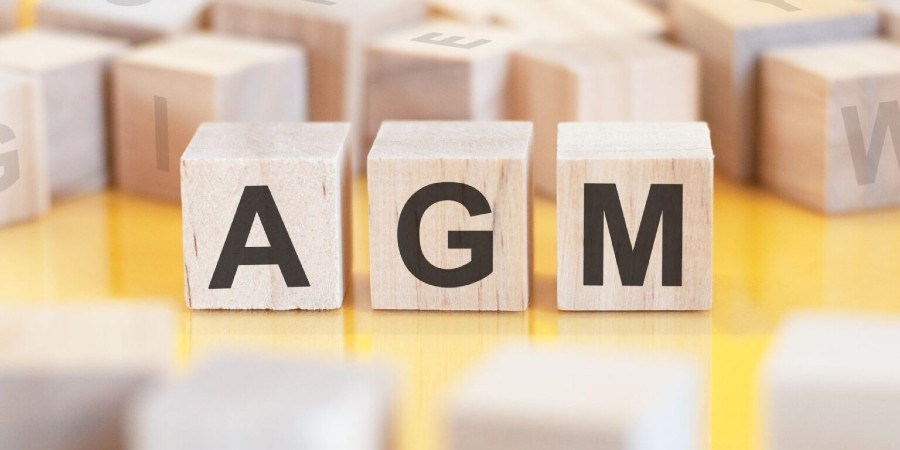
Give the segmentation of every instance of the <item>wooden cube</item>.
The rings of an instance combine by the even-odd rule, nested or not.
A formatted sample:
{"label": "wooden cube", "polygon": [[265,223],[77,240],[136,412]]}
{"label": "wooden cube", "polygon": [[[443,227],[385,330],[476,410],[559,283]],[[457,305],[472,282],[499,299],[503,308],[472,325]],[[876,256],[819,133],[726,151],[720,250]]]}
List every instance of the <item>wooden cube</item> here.
{"label": "wooden cube", "polygon": [[517,120],[529,120],[535,123],[534,180],[537,191],[553,196],[556,192],[557,126],[563,122],[615,122],[619,121],[674,122],[696,121],[699,116],[699,62],[693,54],[662,42],[627,38],[607,38],[563,44],[528,45],[513,58],[510,117]]}
{"label": "wooden cube", "polygon": [[349,278],[350,258],[350,178],[347,152],[349,125],[322,123],[264,125],[236,124],[203,124],[182,158],[184,245],[187,304],[192,309],[282,310],[301,309],[321,310],[341,308]]}
{"label": "wooden cube", "polygon": [[681,310],[710,310],[712,302],[713,156],[708,127],[703,123],[567,123],[560,125],[558,173],[558,301],[560,310],[568,311]]}
{"label": "wooden cube", "polygon": [[126,42],[76,33],[39,29],[0,36],[0,66],[39,78],[44,86],[46,103],[46,119],[51,186],[53,198],[62,198],[103,189],[107,186],[109,165],[108,146],[110,135],[107,130],[108,118],[107,105],[108,101],[107,78],[110,63],[126,49]]}
{"label": "wooden cube", "polygon": [[38,23],[43,26],[87,32],[125,40],[134,43],[143,43],[175,34],[187,32],[198,29],[203,25],[210,0],[151,0],[147,1],[123,0],[42,0],[37,6]]}
{"label": "wooden cube", "polygon": [[152,390],[137,406],[131,417],[129,448],[136,450],[215,450],[228,448],[285,450],[292,449],[330,449],[387,450],[390,446],[394,404],[393,383],[390,373],[382,369],[343,364],[301,360],[271,360],[245,356],[224,356],[204,364],[185,380]]}
{"label": "wooden cube", "polygon": [[44,91],[39,81],[35,78],[0,69],[0,170],[0,226],[11,224],[36,218],[46,212],[50,204],[50,187],[46,150],[45,108]]}
{"label": "wooden cube", "polygon": [[283,40],[303,46],[309,52],[311,119],[315,121],[332,121],[351,122],[353,126],[351,145],[355,153],[354,166],[362,171],[369,146],[362,146],[365,82],[365,46],[374,36],[402,25],[418,21],[425,16],[425,0],[305,0],[218,0],[213,8],[212,17],[213,29],[227,33]]}
{"label": "wooden cube", "polygon": [[124,449],[123,417],[129,405],[142,390],[170,370],[176,354],[174,316],[165,306],[151,305],[105,303],[101,305],[18,307],[3,307],[0,311],[0,417],[0,449],[69,450]]}
{"label": "wooden cube", "polygon": [[305,60],[303,53],[293,46],[215,35],[195,34],[143,47],[118,60],[114,66],[114,109],[116,145],[116,169],[117,183],[123,190],[177,202],[181,196],[177,162],[201,123],[209,121],[266,122],[292,122],[306,120]]}
{"label": "wooden cube", "polygon": [[497,27],[464,25],[447,21],[429,21],[416,26],[397,31],[375,40],[368,48],[368,93],[366,105],[366,148],[372,144],[383,121],[390,120],[466,120],[483,121],[500,120],[506,117],[506,111],[509,61],[512,51],[526,42],[522,37]]}
{"label": "wooden cube", "polygon": [[[900,205],[900,49],[887,42],[871,40],[848,43],[807,46],[780,50],[767,54],[764,60],[761,117],[761,181],[781,196],[821,212],[838,213]],[[895,136],[893,143],[885,139],[891,134]]]}
{"label": "wooden cube", "polygon": [[847,40],[875,36],[878,30],[878,16],[874,6],[866,2],[855,0],[789,0],[785,1],[715,0],[674,0],[670,8],[676,25],[678,39],[698,52],[703,59],[703,116],[710,123],[717,159],[717,168],[725,175],[740,181],[756,180],[758,173],[758,62],[764,52],[778,47],[829,41]]}
{"label": "wooden cube", "polygon": [[403,310],[524,311],[529,303],[531,256],[531,210],[530,157],[532,141],[532,125],[524,122],[385,122],[369,156],[369,203],[371,294],[373,309]]}
{"label": "wooden cube", "polygon": [[19,21],[19,0],[0,0],[0,31],[10,30],[15,28]]}
{"label": "wooden cube", "polygon": [[896,425],[900,420],[900,349],[900,319],[831,312],[809,312],[795,314],[782,326],[763,365],[761,385],[767,449],[812,449],[823,450],[858,449],[885,450],[900,448],[900,436]]}
{"label": "wooden cube", "polygon": [[582,450],[685,450],[703,448],[700,432],[702,426],[703,384],[696,368],[690,361],[672,357],[640,357],[569,350],[533,350],[513,348],[500,353],[467,375],[450,396],[447,429],[450,450],[549,450],[553,449]]}

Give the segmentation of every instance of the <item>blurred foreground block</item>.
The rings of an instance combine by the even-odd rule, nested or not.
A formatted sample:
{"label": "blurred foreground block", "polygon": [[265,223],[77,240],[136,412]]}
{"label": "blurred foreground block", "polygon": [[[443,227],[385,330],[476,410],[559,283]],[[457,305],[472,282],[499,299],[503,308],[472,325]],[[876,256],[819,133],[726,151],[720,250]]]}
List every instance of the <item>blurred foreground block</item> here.
{"label": "blurred foreground block", "polygon": [[181,198],[178,161],[200,124],[208,121],[261,122],[293,122],[306,120],[306,68],[304,55],[300,49],[287,45],[208,34],[193,34],[142,47],[120,59],[114,64],[114,109],[116,140],[116,170],[117,184],[126,191],[176,202]]}
{"label": "blurred foreground block", "polygon": [[157,0],[145,1],[137,5],[135,0],[42,0],[38,5],[38,23],[43,26],[88,32],[126,40],[132,43],[142,43],[174,34],[186,32],[200,28],[204,21],[204,15],[211,0]]}
{"label": "blurred foreground block", "polygon": [[562,351],[513,349],[501,353],[469,374],[453,393],[449,401],[448,422],[449,450],[626,450],[691,450],[703,447],[700,431],[703,423],[702,410],[705,394],[697,370],[688,361],[674,358],[651,358]]}
{"label": "blurred foreground block", "polygon": [[341,308],[349,279],[350,257],[350,182],[348,146],[349,125],[330,123],[259,124],[203,124],[182,158],[184,246],[187,303],[191,309],[272,309],[276,310],[305,309],[319,310]]}
{"label": "blurred foreground block", "polygon": [[228,356],[217,359],[196,370],[186,380],[156,389],[144,397],[132,415],[129,441],[131,450],[219,450],[224,449],[303,450],[386,450],[391,448],[394,403],[393,382],[389,373],[378,369],[332,363],[269,360],[247,357]]}
{"label": "blurred foreground block", "polygon": [[174,317],[167,308],[161,306],[110,303],[95,306],[0,307],[0,448],[7,450],[112,450],[124,448],[123,416],[134,397],[151,382],[169,370],[175,358]]}
{"label": "blurred foreground block", "polygon": [[871,41],[799,47],[771,52],[764,57],[761,117],[761,181],[782,196],[823,213],[840,213],[900,205],[900,48],[885,41]]}
{"label": "blurred foreground block", "polygon": [[0,31],[6,31],[15,28],[19,21],[19,8],[20,0],[0,0]]}
{"label": "blurred foreground block", "polygon": [[537,191],[553,196],[556,192],[557,126],[563,122],[664,122],[668,121],[685,122],[698,120],[699,110],[699,61],[691,53],[664,43],[648,40],[620,38],[607,38],[564,44],[540,44],[529,46],[517,53],[513,60],[510,115],[512,119],[533,121],[535,125],[534,180]]}
{"label": "blurred foreground block", "polygon": [[48,165],[47,165],[45,96],[41,83],[37,79],[6,70],[0,70],[0,170],[0,226],[33,219],[45,213],[50,205],[50,186]]}
{"label": "blurred foreground block", "polygon": [[858,316],[834,313],[804,313],[788,319],[777,335],[762,372],[762,389],[768,448],[774,450],[816,449],[823,450],[863,449],[870,450],[891,450],[900,448],[900,386],[900,319]]}
{"label": "blurred foreground block", "polygon": [[730,177],[744,182],[756,179],[758,165],[757,140],[758,62],[764,51],[791,45],[871,37],[877,35],[879,19],[875,8],[867,2],[855,0],[792,0],[783,2],[742,0],[672,0],[671,8],[679,40],[699,53],[703,61],[703,115],[711,126],[718,170]]}
{"label": "blurred foreground block", "polygon": [[126,46],[126,42],[77,33],[40,29],[14,33],[0,37],[0,66],[39,78],[44,88],[46,101],[49,165],[53,198],[62,198],[103,189],[108,185],[108,144],[110,137],[108,130],[108,70],[112,60],[123,52]]}

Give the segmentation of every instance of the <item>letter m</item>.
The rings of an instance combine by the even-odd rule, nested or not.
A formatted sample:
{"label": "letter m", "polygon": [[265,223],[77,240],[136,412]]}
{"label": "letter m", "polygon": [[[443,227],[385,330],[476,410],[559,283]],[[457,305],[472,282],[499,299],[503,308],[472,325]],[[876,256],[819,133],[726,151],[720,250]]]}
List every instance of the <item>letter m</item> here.
{"label": "letter m", "polygon": [[683,224],[683,185],[660,184],[651,186],[649,194],[637,235],[633,245],[627,226],[616,184],[585,184],[584,193],[585,202],[584,209],[584,282],[586,286],[604,286],[605,225],[608,224],[609,233],[621,280],[623,286],[643,286],[645,281],[658,231],[662,225],[662,286],[682,286]]}
{"label": "letter m", "polygon": [[890,131],[899,166],[900,164],[900,123],[900,101],[880,103],[876,116],[874,128],[871,138],[869,150],[866,149],[858,107],[848,107],[842,108],[842,113],[850,149],[859,186],[875,184],[880,163],[888,131]]}

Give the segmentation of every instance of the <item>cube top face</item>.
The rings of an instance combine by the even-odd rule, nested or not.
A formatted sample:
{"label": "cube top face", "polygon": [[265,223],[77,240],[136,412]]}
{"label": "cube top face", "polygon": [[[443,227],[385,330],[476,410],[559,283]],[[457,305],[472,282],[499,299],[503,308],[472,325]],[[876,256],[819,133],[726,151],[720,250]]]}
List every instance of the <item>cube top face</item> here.
{"label": "cube top face", "polygon": [[834,43],[802,46],[772,51],[765,56],[765,60],[785,65],[801,72],[805,75],[821,83],[857,82],[867,79],[876,79],[880,77],[900,77],[900,48],[886,41],[876,40],[862,40],[843,43]]}
{"label": "cube top face", "polygon": [[204,10],[210,4],[210,0],[154,0],[142,4],[125,6],[108,1],[58,0],[47,0],[42,2],[37,6],[41,12],[51,12],[76,17],[93,17],[130,26],[175,31],[197,23]]}
{"label": "cube top face", "polygon": [[301,16],[313,19],[323,19],[335,22],[351,22],[373,17],[383,13],[389,13],[407,4],[410,8],[419,8],[424,4],[424,0],[384,0],[380,1],[360,0],[305,0],[301,1],[289,0],[218,0],[225,5],[237,5],[277,11],[283,14]]}
{"label": "cube top face", "polygon": [[560,161],[633,159],[691,159],[712,160],[713,156],[709,127],[704,123],[607,123],[563,123],[559,125],[559,140],[558,157]]}
{"label": "cube top face", "polygon": [[682,4],[696,9],[722,23],[734,29],[753,29],[807,22],[825,21],[839,19],[843,17],[866,16],[877,17],[876,8],[868,2],[863,2],[855,0],[788,0],[784,6],[758,1],[736,0],[678,0],[677,4]]}
{"label": "cube top face", "polygon": [[683,49],[657,41],[647,39],[618,37],[620,38],[597,38],[568,43],[545,44],[533,45],[519,52],[527,58],[538,60],[553,66],[557,66],[578,74],[589,74],[615,67],[642,61],[653,61],[659,63],[670,61],[675,63],[682,62],[694,63],[695,58],[691,53]]}
{"label": "cube top face", "polygon": [[499,27],[469,25],[443,20],[431,20],[420,24],[389,33],[375,40],[369,47],[371,51],[403,56],[454,61],[470,61],[507,55],[512,50],[528,41],[521,36]]}
{"label": "cube top face", "polygon": [[369,160],[401,160],[410,159],[433,160],[505,160],[524,161],[530,155],[532,140],[532,124],[525,122],[442,122],[388,121],[383,123],[369,156]]}
{"label": "cube top face", "polygon": [[216,77],[230,75],[263,64],[281,61],[292,58],[297,58],[302,52],[299,48],[284,44],[220,35],[199,33],[176,37],[154,44],[147,45],[139,48],[117,61],[119,65],[139,66]]}
{"label": "cube top face", "polygon": [[0,37],[0,65],[19,70],[30,72],[39,72],[61,68],[71,65],[111,58],[120,53],[126,48],[126,42],[86,34],[45,29],[37,29],[28,31],[17,32]]}
{"label": "cube top face", "polygon": [[188,163],[207,161],[218,161],[224,163],[249,159],[257,161],[279,161],[294,160],[303,161],[318,160],[339,164],[350,129],[350,125],[343,123],[318,123],[253,124],[241,123],[206,123],[200,126],[182,160]]}

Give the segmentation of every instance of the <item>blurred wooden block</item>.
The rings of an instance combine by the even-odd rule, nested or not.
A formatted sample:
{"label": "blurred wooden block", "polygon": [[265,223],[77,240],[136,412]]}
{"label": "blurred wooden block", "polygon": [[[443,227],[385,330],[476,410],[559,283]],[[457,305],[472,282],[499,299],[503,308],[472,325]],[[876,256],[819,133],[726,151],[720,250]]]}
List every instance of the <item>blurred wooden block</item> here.
{"label": "blurred wooden block", "polygon": [[10,30],[15,28],[19,21],[19,0],[0,0],[0,31]]}
{"label": "blurred wooden block", "polygon": [[900,0],[872,0],[879,10],[881,15],[882,35],[888,38],[895,40],[900,39]]}
{"label": "blurred wooden block", "polygon": [[900,448],[900,434],[896,425],[900,420],[900,321],[895,318],[857,316],[837,313],[809,313],[795,314],[782,326],[763,365],[761,385],[767,449],[809,449],[826,450],[853,449],[886,450]]}
{"label": "blurred wooden block", "polygon": [[698,371],[689,361],[668,357],[653,358],[562,350],[540,350],[510,349],[500,353],[467,375],[450,397],[447,430],[450,450],[556,450],[617,450],[685,450],[702,448],[703,441],[700,435],[704,392]]}
{"label": "blurred wooden block", "polygon": [[563,122],[598,122],[635,121],[658,122],[675,121],[682,122],[698,120],[699,110],[699,62],[693,54],[661,42],[626,38],[606,38],[567,44],[543,44],[531,45],[518,52],[513,60],[510,105],[510,118],[517,120],[529,120],[535,123],[534,179],[537,191],[555,196],[556,187],[557,125]]}
{"label": "blurred wooden block", "polygon": [[763,66],[761,121],[761,181],[783,197],[824,213],[840,213],[900,205],[900,49],[891,43],[873,40],[848,43],[798,47],[776,51],[765,55]]}
{"label": "blurred wooden block", "polygon": [[370,254],[372,307],[376,309],[410,310],[523,311],[528,307],[531,263],[531,208],[530,159],[532,140],[532,124],[518,122],[385,122],[369,156]]}
{"label": "blurred wooden block", "polygon": [[0,69],[0,170],[0,226],[33,219],[46,212],[50,204],[50,186],[46,150],[46,119],[44,93],[42,86],[37,79],[9,71]]}
{"label": "blurred wooden block", "polygon": [[703,84],[703,113],[712,130],[718,170],[731,178],[742,181],[755,180],[758,174],[757,134],[758,130],[758,61],[764,52],[775,48],[801,44],[852,39],[875,36],[878,29],[878,17],[875,9],[870,3],[854,0],[791,0],[784,3],[743,0],[674,0],[670,8],[676,25],[678,39],[698,52],[704,61]]}
{"label": "blurred wooden block", "polygon": [[137,406],[131,420],[130,448],[136,450],[215,450],[228,448],[243,449],[261,448],[273,450],[306,449],[337,449],[386,450],[390,448],[394,404],[393,381],[388,371],[352,365],[308,361],[270,360],[244,356],[226,356],[207,363],[192,373],[186,380],[161,387],[150,392]]}
{"label": "blurred wooden block", "polygon": [[374,41],[368,49],[368,86],[365,147],[370,147],[383,121],[390,120],[462,120],[485,121],[505,119],[508,92],[509,64],[512,51],[525,43],[522,37],[496,27],[464,25],[446,21],[431,21],[389,34]]}
{"label": "blurred wooden block", "polygon": [[107,77],[109,67],[113,59],[122,54],[127,45],[124,41],[101,38],[85,34],[39,29],[0,36],[0,66],[39,78],[44,86],[46,102],[48,142],[51,187],[54,198],[62,198],[103,189],[107,186],[109,166],[108,158],[110,134],[107,130],[108,118],[107,104],[108,100]]}
{"label": "blurred wooden block", "polygon": [[710,310],[712,303],[713,156],[708,127],[703,123],[568,123],[559,125],[558,236],[558,302],[560,310],[571,311],[675,310]]}
{"label": "blurred wooden block", "polygon": [[142,43],[163,37],[198,29],[203,25],[210,0],[151,0],[133,6],[126,3],[138,3],[134,0],[43,0],[37,5],[38,23],[43,26],[88,32],[126,40],[132,43]]}
{"label": "blurred wooden block", "polygon": [[0,448],[14,450],[87,450],[124,448],[123,416],[128,406],[141,391],[170,369],[175,357],[174,315],[161,305],[111,304],[80,306],[3,307],[0,311],[0,435]]}
{"label": "blurred wooden block", "polygon": [[118,60],[114,66],[114,110],[116,141],[116,173],[118,185],[126,191],[178,202],[182,196],[177,162],[200,124],[207,121],[262,122],[293,122],[306,120],[306,67],[302,51],[291,46],[216,35],[194,34],[143,47]]}
{"label": "blurred wooden block", "polygon": [[362,145],[365,89],[365,46],[374,36],[397,27],[418,21],[425,16],[425,0],[339,0],[329,1],[309,0],[305,1],[287,0],[218,0],[213,9],[212,20],[214,29],[222,32],[282,40],[302,45],[309,53],[311,120],[352,122],[351,147],[354,151],[354,165],[359,171],[363,168],[368,147]]}
{"label": "blurred wooden block", "polygon": [[348,146],[349,124],[301,124],[276,125],[202,124],[182,159],[184,246],[187,303],[191,309],[270,309],[274,310],[307,309],[317,310],[341,308],[349,278],[350,256],[350,183]]}

